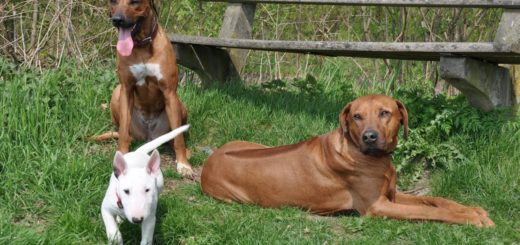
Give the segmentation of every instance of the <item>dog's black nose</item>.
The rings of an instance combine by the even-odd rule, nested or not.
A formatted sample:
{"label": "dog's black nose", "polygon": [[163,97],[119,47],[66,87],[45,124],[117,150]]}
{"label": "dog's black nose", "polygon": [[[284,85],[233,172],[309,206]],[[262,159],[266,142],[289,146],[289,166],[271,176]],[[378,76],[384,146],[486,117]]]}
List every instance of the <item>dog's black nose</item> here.
{"label": "dog's black nose", "polygon": [[366,130],[363,134],[362,138],[364,143],[368,144],[372,144],[373,143],[377,140],[378,136],[378,133],[374,130]]}
{"label": "dog's black nose", "polygon": [[113,25],[117,27],[119,27],[123,25],[124,21],[124,17],[120,14],[115,14],[117,15],[113,15],[111,19]]}
{"label": "dog's black nose", "polygon": [[132,222],[136,224],[138,224],[142,223],[142,222],[144,218],[145,217],[138,217],[140,218],[136,217],[132,217]]}

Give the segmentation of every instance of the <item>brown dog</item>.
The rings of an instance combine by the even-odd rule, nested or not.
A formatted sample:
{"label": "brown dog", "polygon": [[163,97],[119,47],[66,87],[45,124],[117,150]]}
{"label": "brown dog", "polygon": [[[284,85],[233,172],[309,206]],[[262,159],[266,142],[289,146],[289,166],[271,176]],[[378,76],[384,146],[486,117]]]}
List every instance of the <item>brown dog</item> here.
{"label": "brown dog", "polygon": [[391,155],[396,147],[399,128],[403,123],[405,138],[408,132],[408,115],[405,106],[400,102],[384,95],[372,95],[361,97],[345,106],[339,116],[340,127],[332,132],[297,144],[271,148],[258,144],[240,141],[231,142],[226,144],[209,157],[204,166],[201,178],[203,191],[210,196],[228,202],[254,203],[266,207],[294,206],[319,214],[329,214],[354,209],[362,215],[391,217],[398,219],[421,220],[433,220],[451,223],[464,224],[468,223],[481,227],[495,226],[484,209],[464,206],[453,201],[437,197],[419,197],[396,192],[396,173],[391,161]]}
{"label": "brown dog", "polygon": [[[187,122],[187,111],[177,95],[178,73],[174,50],[166,34],[159,24],[157,17],[154,13],[155,7],[152,0],[109,0],[112,24],[119,30],[119,39],[117,45],[117,71],[120,83],[113,92],[111,103],[112,121],[118,127],[119,145],[119,150],[124,153],[128,152],[132,137],[141,140],[149,141]],[[177,171],[185,176],[193,176],[193,171],[187,159],[184,137],[181,133],[171,144],[175,151],[177,163]],[[103,139],[102,135],[98,138]]]}

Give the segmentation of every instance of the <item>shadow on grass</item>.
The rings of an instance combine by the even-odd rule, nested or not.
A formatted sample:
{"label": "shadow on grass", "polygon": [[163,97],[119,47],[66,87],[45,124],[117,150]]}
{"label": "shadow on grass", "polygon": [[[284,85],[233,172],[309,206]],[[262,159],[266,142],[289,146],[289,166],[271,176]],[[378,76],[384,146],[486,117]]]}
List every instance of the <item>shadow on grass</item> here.
{"label": "shadow on grass", "polygon": [[306,114],[314,116],[324,116],[329,122],[337,122],[337,117],[340,111],[346,104],[355,99],[351,86],[344,86],[339,88],[334,94],[325,92],[315,91],[310,93],[303,91],[299,92],[295,91],[290,91],[286,88],[271,89],[267,89],[257,86],[246,85],[242,82],[238,81],[234,81],[223,84],[213,84],[199,89],[203,92],[216,90],[221,93],[228,95],[231,98],[238,101],[248,102],[257,107],[268,107],[274,111],[282,111],[289,114]]}

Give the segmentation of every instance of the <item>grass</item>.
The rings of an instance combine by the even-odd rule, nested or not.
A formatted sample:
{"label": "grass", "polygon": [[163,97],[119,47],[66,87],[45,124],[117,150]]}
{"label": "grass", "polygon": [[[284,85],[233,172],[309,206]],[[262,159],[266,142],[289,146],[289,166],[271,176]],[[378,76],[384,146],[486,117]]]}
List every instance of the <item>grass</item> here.
{"label": "grass", "polygon": [[[409,188],[425,168],[433,172],[432,183],[433,194],[447,197],[468,205],[481,206],[488,210],[497,227],[493,229],[479,229],[470,226],[364,218],[353,215],[334,217],[315,216],[293,208],[265,209],[250,205],[224,204],[203,195],[198,183],[179,179],[170,161],[163,161],[163,168],[169,188],[161,195],[155,236],[157,244],[321,244],[325,243],[374,244],[520,244],[520,146],[519,119],[502,111],[484,114],[469,107],[463,98],[431,97],[412,82],[393,91],[395,97],[405,102],[412,118],[410,140],[401,142],[394,161],[401,169],[401,188]],[[100,214],[100,204],[107,186],[116,143],[95,144],[80,139],[111,129],[109,111],[101,109],[101,104],[107,103],[117,82],[112,63],[82,70],[71,65],[38,74],[29,70],[19,71],[7,63],[0,61],[0,218],[0,244],[102,244],[107,242]],[[233,83],[205,88],[190,84],[180,87],[179,95],[188,108],[191,126],[187,144],[193,152],[191,163],[200,167],[208,156],[201,148],[219,146],[230,140],[241,139],[272,145],[290,144],[330,131],[338,126],[337,115],[344,104],[362,94],[385,91],[385,83],[378,87],[362,87],[344,78],[335,78],[336,83],[324,83],[318,79],[292,82],[265,87],[246,87]],[[124,222],[121,228],[125,242],[137,244],[141,236],[138,227]],[[160,147],[161,155],[172,157],[172,151],[167,147]]]}

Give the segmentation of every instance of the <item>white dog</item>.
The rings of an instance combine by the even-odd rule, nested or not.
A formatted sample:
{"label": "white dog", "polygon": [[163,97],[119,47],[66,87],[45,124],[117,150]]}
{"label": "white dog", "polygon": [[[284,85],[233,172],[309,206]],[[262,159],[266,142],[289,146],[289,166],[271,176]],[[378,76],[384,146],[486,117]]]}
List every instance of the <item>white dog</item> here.
{"label": "white dog", "polygon": [[[162,144],[171,140],[188,129],[190,125],[186,125],[176,129],[149,142],[139,148],[135,151],[123,155],[121,152],[117,151],[114,158],[113,163],[114,172],[111,176],[109,186],[102,203],[101,210],[102,217],[105,225],[108,238],[111,244],[124,244],[118,226],[120,219],[126,217],[126,219],[135,224],[141,224],[142,237],[141,244],[152,244],[156,218],[155,214],[159,195],[162,190],[164,182],[162,173],[160,169],[160,156],[156,148]],[[149,157],[148,153],[153,150],[153,153]]]}

